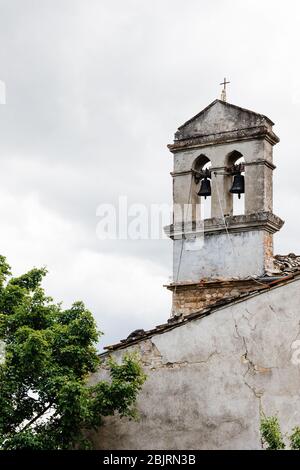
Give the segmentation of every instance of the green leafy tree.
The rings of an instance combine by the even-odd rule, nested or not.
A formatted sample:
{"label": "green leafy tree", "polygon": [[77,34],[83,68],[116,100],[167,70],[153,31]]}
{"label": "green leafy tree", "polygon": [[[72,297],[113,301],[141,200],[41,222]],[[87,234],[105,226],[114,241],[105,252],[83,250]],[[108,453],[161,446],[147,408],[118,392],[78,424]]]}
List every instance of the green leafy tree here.
{"label": "green leafy tree", "polygon": [[74,303],[70,309],[63,310],[61,304],[55,304],[51,298],[46,296],[41,285],[46,269],[34,269],[19,277],[12,277],[9,266],[4,257],[0,256],[0,337],[2,354],[0,354],[0,449],[55,449],[88,448],[90,444],[87,437],[89,431],[100,426],[103,417],[117,413],[121,416],[133,417],[135,412],[134,406],[137,395],[145,379],[137,358],[126,355],[120,365],[112,360],[108,362],[110,377],[107,381],[102,380],[95,385],[90,385],[88,381],[90,374],[96,371],[100,363],[95,346],[100,336],[92,315],[81,302]]}

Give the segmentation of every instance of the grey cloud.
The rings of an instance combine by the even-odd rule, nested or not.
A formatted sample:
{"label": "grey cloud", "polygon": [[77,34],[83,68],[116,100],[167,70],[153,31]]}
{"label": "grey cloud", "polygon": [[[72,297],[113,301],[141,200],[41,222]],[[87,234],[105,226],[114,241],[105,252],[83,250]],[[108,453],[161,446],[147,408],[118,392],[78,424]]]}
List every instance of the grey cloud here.
{"label": "grey cloud", "polygon": [[[87,2],[76,0],[1,0],[0,5],[0,77],[7,85],[7,105],[0,105],[0,138],[1,188],[15,198],[25,198],[33,192],[37,195],[44,210],[53,212],[62,220],[80,227],[80,236],[73,232],[76,243],[69,248],[72,257],[78,256],[77,250],[88,249],[96,253],[116,254],[130,263],[152,260],[161,269],[171,273],[171,242],[99,242],[95,237],[97,205],[102,202],[115,202],[120,194],[127,194],[134,203],[170,202],[172,193],[171,180],[172,158],[166,147],[178,126],[220,95],[219,83],[225,74],[231,81],[228,93],[229,101],[265,114],[275,121],[281,142],[275,149],[276,170],[274,192],[276,213],[287,221],[276,241],[276,252],[297,251],[298,223],[293,209],[299,205],[298,163],[298,118],[300,107],[300,87],[298,82],[300,63],[298,51],[300,6],[296,2],[286,5],[280,1],[236,0],[189,1],[184,4],[178,0],[142,2],[137,0],[91,0]],[[112,299],[106,323],[106,331],[111,339],[126,335],[126,321],[120,323],[122,331],[115,330],[118,320],[109,320],[109,315],[118,317],[118,298]],[[130,310],[142,311],[142,306],[135,304],[133,293],[132,305],[128,307],[128,322],[137,322]],[[21,251],[19,258],[14,259],[17,269],[28,266],[30,253],[23,259]],[[50,288],[62,298],[64,294],[54,279]],[[65,266],[65,290],[72,294],[68,279],[69,267]],[[169,311],[153,312],[153,318],[167,319]],[[103,307],[99,299],[91,302],[95,309]],[[58,266],[50,261],[49,269],[55,271]],[[39,264],[44,264],[42,247]],[[2,226],[9,225],[8,220],[2,218]],[[46,257],[48,247],[45,239],[44,252]],[[127,289],[135,290],[128,280]],[[9,253],[14,247],[5,244]],[[16,216],[15,227],[21,229]],[[101,274],[98,282],[101,290]]]}

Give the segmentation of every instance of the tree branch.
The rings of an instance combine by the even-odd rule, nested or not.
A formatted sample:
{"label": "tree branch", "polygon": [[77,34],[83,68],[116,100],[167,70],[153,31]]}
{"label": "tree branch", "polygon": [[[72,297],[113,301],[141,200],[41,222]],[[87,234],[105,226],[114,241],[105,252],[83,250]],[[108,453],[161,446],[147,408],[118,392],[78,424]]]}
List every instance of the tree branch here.
{"label": "tree branch", "polygon": [[28,428],[35,422],[40,418],[50,409],[54,402],[52,401],[36,416],[26,424],[20,432],[22,432]]}

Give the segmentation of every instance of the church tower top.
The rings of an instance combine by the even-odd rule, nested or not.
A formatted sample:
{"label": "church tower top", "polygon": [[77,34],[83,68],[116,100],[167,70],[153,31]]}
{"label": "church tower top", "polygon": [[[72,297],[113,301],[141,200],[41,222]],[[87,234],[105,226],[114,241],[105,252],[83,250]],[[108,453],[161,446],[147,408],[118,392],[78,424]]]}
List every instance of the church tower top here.
{"label": "church tower top", "polygon": [[[273,122],[265,115],[217,99],[178,128],[175,134],[174,142],[167,146],[174,156],[173,183],[173,223],[166,231],[173,240],[173,285],[181,286],[205,280],[245,280],[250,278],[262,279],[273,271],[273,234],[282,228],[283,221],[273,213],[273,171],[276,167],[273,162],[273,148],[280,140],[273,131]],[[176,286],[174,297],[179,293]]]}
{"label": "church tower top", "polygon": [[239,131],[243,131],[244,138],[250,137],[267,132],[273,144],[279,143],[279,139],[272,130],[273,121],[264,115],[218,99],[216,99],[206,107],[179,127],[175,135],[175,139],[174,146],[169,146],[171,150],[176,148],[177,142],[179,147],[183,147],[178,141],[194,138],[202,138],[203,142],[217,140],[225,141],[234,139],[240,140],[241,136]]}

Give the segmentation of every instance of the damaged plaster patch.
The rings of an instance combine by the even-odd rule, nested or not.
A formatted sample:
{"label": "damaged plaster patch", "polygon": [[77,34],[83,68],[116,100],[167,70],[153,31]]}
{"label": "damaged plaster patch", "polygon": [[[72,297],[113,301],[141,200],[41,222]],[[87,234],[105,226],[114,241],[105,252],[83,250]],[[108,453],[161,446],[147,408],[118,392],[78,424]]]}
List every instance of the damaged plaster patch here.
{"label": "damaged plaster patch", "polygon": [[245,353],[241,356],[241,360],[242,364],[247,364],[248,368],[244,375],[244,377],[248,374],[253,375],[256,373],[263,373],[263,374],[267,373],[271,373],[272,371],[275,367],[266,367],[256,364],[249,358],[249,354],[245,338],[243,336],[243,341],[245,349]]}
{"label": "damaged plaster patch", "polygon": [[[253,360],[249,357],[249,353],[245,336],[244,336],[240,333],[237,321],[233,317],[235,331],[237,336],[233,336],[237,339],[241,340],[243,345],[244,351],[244,352],[241,357],[241,363],[247,365],[247,369],[244,374],[244,378],[247,374],[254,375],[257,373],[265,374],[272,373],[272,369],[276,368],[278,367],[272,366],[267,366],[267,367],[259,365],[260,364],[255,364]],[[249,326],[250,330],[254,332],[255,328],[251,328],[249,324]],[[242,318],[248,319],[244,314]]]}
{"label": "damaged plaster patch", "polygon": [[[253,384],[248,383],[246,379],[246,375],[255,376],[258,374],[272,374],[272,369],[275,367],[264,367],[254,363],[254,361],[249,357],[249,353],[246,338],[240,332],[237,320],[232,316],[234,323],[234,329],[236,333],[235,339],[241,340],[244,351],[241,357],[241,363],[247,365],[247,370],[243,374],[243,383],[251,392],[258,401],[258,416],[260,416],[262,412],[262,398],[265,393],[265,388],[258,388]],[[255,331],[256,327],[251,327],[249,320],[247,316],[243,314],[242,319],[246,320],[249,329],[252,334]],[[249,311],[246,308],[246,312],[251,315]],[[252,319],[254,316],[252,314]]]}
{"label": "damaged plaster patch", "polygon": [[152,370],[165,368],[170,369],[174,369],[187,366],[191,366],[204,364],[208,363],[213,356],[220,354],[217,350],[213,350],[207,357],[189,361],[185,360],[181,361],[171,361],[163,357],[158,348],[154,343],[153,339],[149,339],[139,344],[138,351],[140,355],[143,365],[144,365]]}
{"label": "damaged plaster patch", "polygon": [[179,362],[181,361],[173,362],[168,362],[164,364],[162,364],[163,367],[172,368],[178,368],[184,366],[190,366],[203,364],[207,364],[212,357],[216,355],[221,354],[216,350],[209,354],[209,355],[206,359],[197,361],[185,361]]}

